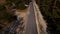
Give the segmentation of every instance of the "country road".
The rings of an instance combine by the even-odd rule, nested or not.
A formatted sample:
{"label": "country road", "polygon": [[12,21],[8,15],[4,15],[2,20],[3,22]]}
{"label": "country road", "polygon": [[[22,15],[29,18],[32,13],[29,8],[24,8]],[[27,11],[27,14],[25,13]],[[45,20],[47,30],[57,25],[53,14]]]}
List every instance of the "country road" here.
{"label": "country road", "polygon": [[29,12],[27,25],[25,34],[38,34],[36,24],[35,15],[33,5],[32,1],[30,4],[30,8]]}

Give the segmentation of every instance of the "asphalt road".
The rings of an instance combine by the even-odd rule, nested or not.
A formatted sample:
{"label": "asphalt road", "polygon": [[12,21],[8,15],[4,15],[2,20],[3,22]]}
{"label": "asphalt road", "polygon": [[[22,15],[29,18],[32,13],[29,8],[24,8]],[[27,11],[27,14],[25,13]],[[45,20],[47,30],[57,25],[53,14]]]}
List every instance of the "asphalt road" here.
{"label": "asphalt road", "polygon": [[25,34],[38,34],[37,31],[36,23],[34,11],[33,4],[31,1],[30,6],[30,14],[28,15],[28,19],[27,26]]}

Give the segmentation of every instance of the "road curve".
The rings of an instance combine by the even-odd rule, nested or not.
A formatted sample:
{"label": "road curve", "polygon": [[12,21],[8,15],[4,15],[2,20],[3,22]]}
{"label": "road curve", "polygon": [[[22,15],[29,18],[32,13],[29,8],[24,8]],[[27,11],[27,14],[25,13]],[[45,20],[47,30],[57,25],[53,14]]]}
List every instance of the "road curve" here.
{"label": "road curve", "polygon": [[29,9],[30,13],[28,16],[28,20],[26,29],[25,34],[38,34],[36,24],[35,15],[33,5],[32,1],[30,4],[30,11]]}

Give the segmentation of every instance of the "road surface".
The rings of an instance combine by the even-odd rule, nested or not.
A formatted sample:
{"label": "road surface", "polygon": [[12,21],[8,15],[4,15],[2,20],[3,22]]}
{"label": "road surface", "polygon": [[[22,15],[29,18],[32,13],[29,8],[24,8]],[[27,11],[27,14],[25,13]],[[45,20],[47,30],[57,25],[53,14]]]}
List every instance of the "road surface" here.
{"label": "road surface", "polygon": [[30,8],[29,13],[31,14],[28,15],[28,19],[27,26],[25,34],[38,34],[37,31],[36,23],[34,10],[32,1],[30,4]]}

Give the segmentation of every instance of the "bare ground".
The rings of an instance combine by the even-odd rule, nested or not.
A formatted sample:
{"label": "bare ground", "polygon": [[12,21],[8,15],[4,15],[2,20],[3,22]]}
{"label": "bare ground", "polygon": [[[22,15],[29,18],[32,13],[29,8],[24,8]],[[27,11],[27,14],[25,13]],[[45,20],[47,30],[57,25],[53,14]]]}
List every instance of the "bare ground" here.
{"label": "bare ground", "polygon": [[[26,27],[27,22],[28,18],[27,20],[28,17],[27,17],[29,13],[29,7],[23,10],[18,9],[16,10],[16,14],[18,14],[23,17],[23,19],[24,25],[23,23],[24,29],[23,34],[24,34]],[[18,30],[18,29],[17,28],[17,30]]]}

